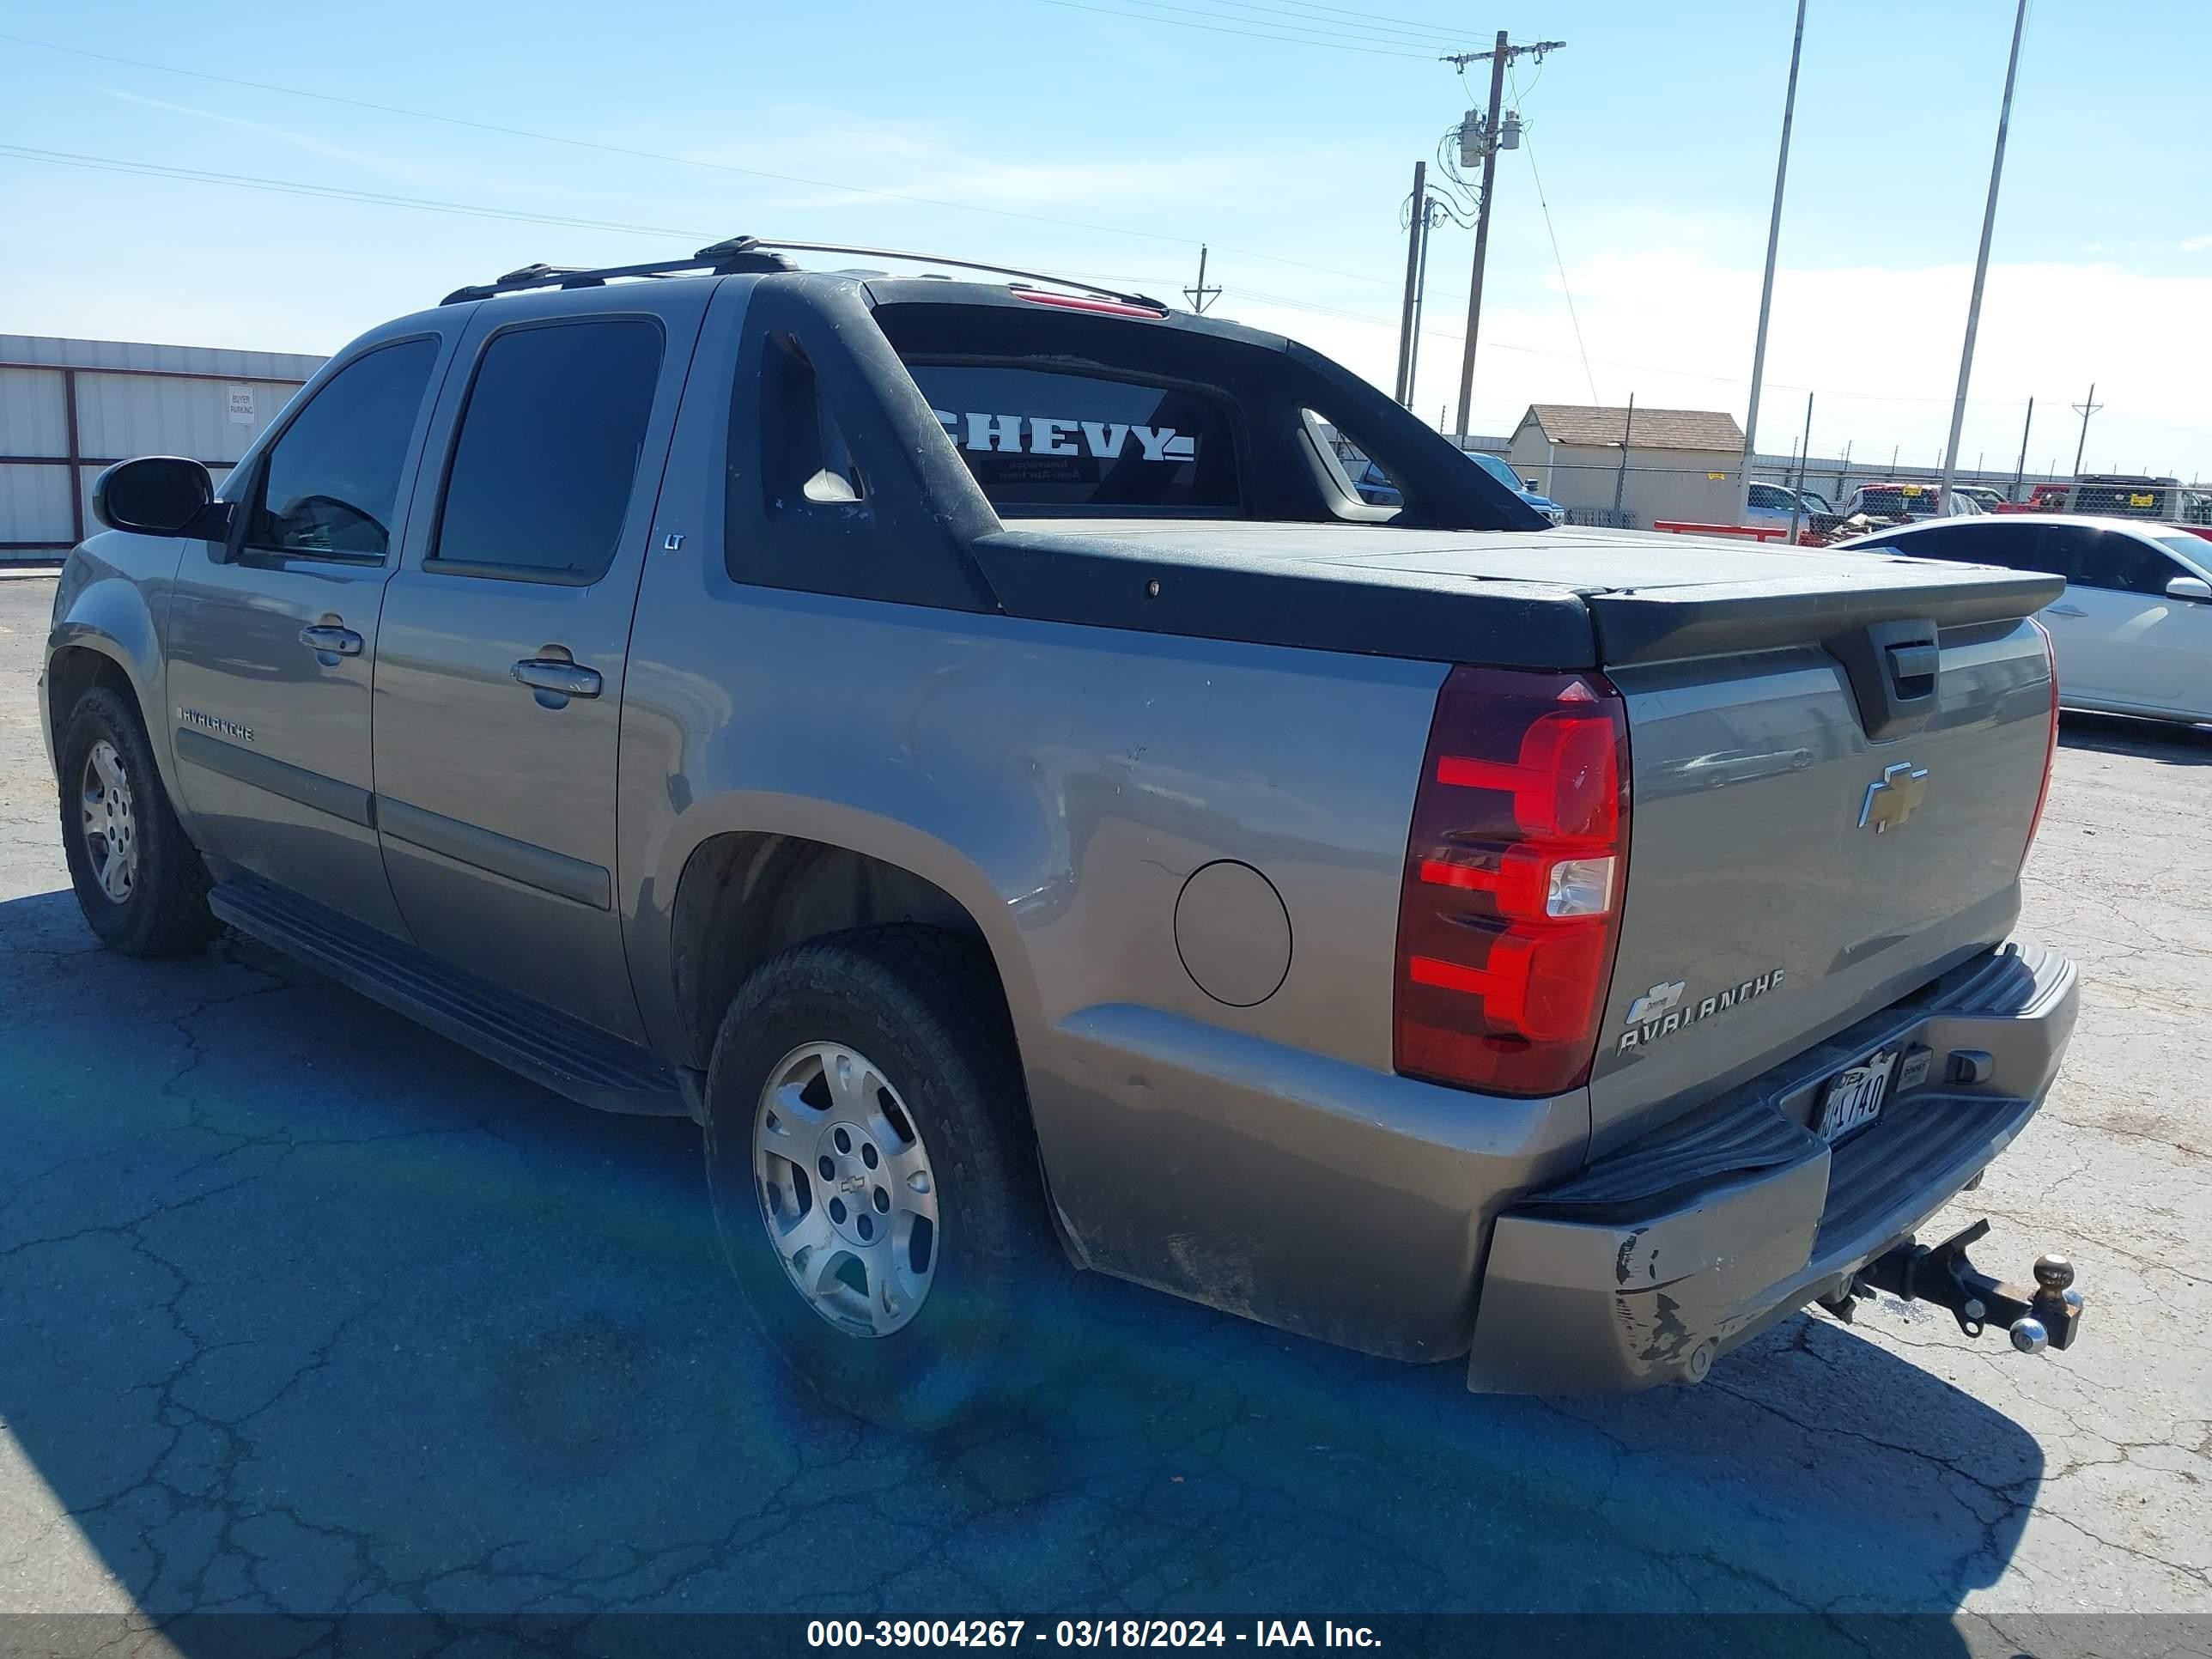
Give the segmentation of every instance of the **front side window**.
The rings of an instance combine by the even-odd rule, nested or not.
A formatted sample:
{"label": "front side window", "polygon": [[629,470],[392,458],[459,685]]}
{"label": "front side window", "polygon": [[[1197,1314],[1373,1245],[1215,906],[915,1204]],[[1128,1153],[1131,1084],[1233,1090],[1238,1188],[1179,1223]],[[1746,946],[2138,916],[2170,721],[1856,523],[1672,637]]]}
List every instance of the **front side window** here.
{"label": "front side window", "polygon": [[661,363],[663,332],[653,321],[623,319],[522,327],[495,336],[482,356],[460,422],[434,550],[437,562],[583,580],[594,580],[611,565],[629,508]]}
{"label": "front side window", "polygon": [[2095,552],[2083,580],[2087,586],[2147,595],[2163,595],[2167,583],[2176,576],[2190,574],[2160,550],[2147,542],[2123,533],[2101,532],[2098,535]]}
{"label": "front side window", "polygon": [[1236,436],[1223,401],[1207,393],[1136,380],[1002,364],[909,362],[908,367],[952,443],[994,507],[1035,513],[1066,509],[1237,509],[1242,503]]}
{"label": "front side window", "polygon": [[250,549],[297,555],[381,560],[388,549],[405,457],[439,352],[435,339],[416,339],[374,349],[345,367],[320,389],[274,442],[248,515],[245,544]]}

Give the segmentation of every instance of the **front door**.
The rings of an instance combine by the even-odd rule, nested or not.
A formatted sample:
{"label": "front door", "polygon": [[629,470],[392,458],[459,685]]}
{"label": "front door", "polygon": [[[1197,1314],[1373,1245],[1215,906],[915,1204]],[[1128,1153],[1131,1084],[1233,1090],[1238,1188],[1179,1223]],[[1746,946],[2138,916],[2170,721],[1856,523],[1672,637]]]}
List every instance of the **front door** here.
{"label": "front door", "polygon": [[2212,719],[2212,604],[2169,595],[2166,588],[2175,578],[2199,576],[2196,568],[2184,565],[2150,535],[2103,528],[2084,556],[2085,576],[2061,599],[2083,610],[2097,676],[2109,699],[2154,711]]}
{"label": "front door", "polygon": [[618,719],[631,619],[668,440],[711,283],[669,284],[509,296],[480,307],[434,423],[431,453],[446,457],[443,489],[410,533],[410,548],[386,593],[374,682],[377,814],[386,872],[413,939],[437,956],[626,1038],[640,1035],[614,889]]}
{"label": "front door", "polygon": [[370,687],[382,596],[392,568],[432,388],[450,343],[433,328],[370,342],[342,367],[302,392],[268,444],[238,468],[224,494],[238,504],[230,542],[190,546],[180,562],[167,624],[167,701],[180,798],[199,842],[210,853],[392,933],[402,933],[373,828]]}

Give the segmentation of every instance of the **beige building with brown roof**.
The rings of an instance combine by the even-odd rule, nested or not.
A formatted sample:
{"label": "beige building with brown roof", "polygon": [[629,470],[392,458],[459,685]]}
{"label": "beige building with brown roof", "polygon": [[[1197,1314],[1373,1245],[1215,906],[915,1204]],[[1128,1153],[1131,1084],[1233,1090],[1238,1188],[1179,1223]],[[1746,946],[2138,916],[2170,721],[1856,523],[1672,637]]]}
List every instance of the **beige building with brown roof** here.
{"label": "beige building with brown roof", "polygon": [[[1601,523],[1617,499],[1638,527],[1648,528],[1656,520],[1733,523],[1744,446],[1742,429],[1732,415],[1717,411],[1614,406],[1532,404],[1513,434],[1505,454],[1516,473],[1534,480],[1539,492],[1562,504],[1578,520]],[[1626,442],[1626,474],[1622,471],[1624,438]]]}

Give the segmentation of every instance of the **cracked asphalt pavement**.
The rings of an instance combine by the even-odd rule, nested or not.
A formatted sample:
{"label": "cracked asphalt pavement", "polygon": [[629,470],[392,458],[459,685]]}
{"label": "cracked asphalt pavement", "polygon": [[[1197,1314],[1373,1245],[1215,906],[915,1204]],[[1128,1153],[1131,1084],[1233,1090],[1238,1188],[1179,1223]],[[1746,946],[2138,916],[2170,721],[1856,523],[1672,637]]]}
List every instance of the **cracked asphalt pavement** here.
{"label": "cracked asphalt pavement", "polygon": [[862,1427],[800,1398],[756,1340],[717,1257],[693,1128],[576,1109],[241,939],[184,963],[136,963],[97,949],[69,893],[33,693],[52,579],[0,574],[0,1613],[736,1610],[859,1615],[1863,1610],[1978,1614],[2002,1644],[2049,1614],[2212,1610],[2212,895],[2205,837],[2212,733],[2069,717],[2021,925],[2081,962],[2083,1014],[2063,1074],[2045,1111],[1948,1220],[1993,1219],[1983,1265],[2021,1276],[2039,1249],[2072,1255],[2092,1307],[2075,1352],[2028,1360],[1925,1308],[1866,1307],[1856,1327],[1796,1316],[1718,1364],[1706,1385],[1604,1402],[1471,1397],[1455,1365],[1406,1369],[1346,1354],[1112,1282],[1088,1282],[1100,1329],[1078,1382],[1024,1415],[932,1442]]}

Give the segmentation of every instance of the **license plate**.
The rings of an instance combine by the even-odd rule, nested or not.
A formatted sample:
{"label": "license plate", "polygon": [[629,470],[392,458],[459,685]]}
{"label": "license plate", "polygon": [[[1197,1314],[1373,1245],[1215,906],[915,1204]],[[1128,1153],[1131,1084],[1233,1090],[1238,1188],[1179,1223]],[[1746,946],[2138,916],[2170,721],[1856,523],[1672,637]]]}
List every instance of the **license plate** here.
{"label": "license plate", "polygon": [[1826,1091],[1816,1130],[1824,1141],[1831,1143],[1876,1118],[1881,1112],[1899,1054],[1894,1049],[1881,1051],[1831,1079]]}

